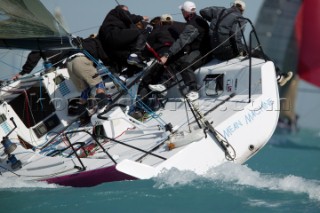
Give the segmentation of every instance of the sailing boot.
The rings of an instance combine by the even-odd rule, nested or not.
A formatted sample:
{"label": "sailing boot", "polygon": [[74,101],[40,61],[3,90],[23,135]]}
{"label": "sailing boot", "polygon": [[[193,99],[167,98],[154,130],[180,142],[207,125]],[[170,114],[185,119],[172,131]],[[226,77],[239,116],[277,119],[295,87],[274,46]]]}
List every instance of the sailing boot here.
{"label": "sailing boot", "polygon": [[167,94],[167,87],[166,89],[165,85],[161,84],[154,84],[156,85],[149,84],[148,86],[151,91],[155,92],[160,93],[164,96],[168,95]]}
{"label": "sailing boot", "polygon": [[142,56],[142,51],[144,50],[146,43],[146,35],[144,34],[140,34],[137,39],[135,48],[133,53],[130,54],[127,60],[127,63],[131,65],[138,66],[136,67],[142,68],[146,67],[146,65],[143,61],[146,59]]}
{"label": "sailing boot", "polygon": [[190,101],[194,101],[199,99],[199,93],[198,91],[196,82],[192,82],[189,86],[189,91],[186,95],[186,99],[187,97]]}
{"label": "sailing boot", "polygon": [[143,59],[141,55],[141,53],[137,52],[133,53],[131,53],[128,58],[127,61],[128,64],[136,66],[139,68],[143,68],[147,66],[143,61]]}
{"label": "sailing boot", "polygon": [[96,97],[97,105],[99,110],[103,109],[105,106],[109,104],[111,100],[109,99],[111,98],[107,97],[107,95],[103,93],[98,93],[97,95],[96,93],[95,99]]}
{"label": "sailing boot", "polygon": [[79,112],[77,113],[81,116],[79,116],[80,125],[78,126],[84,126],[88,124],[88,122],[89,124],[91,119],[89,113],[86,107],[86,104],[80,104],[78,108]]}
{"label": "sailing boot", "polygon": [[293,76],[293,72],[290,71],[285,74],[282,74],[277,76],[277,80],[280,86],[284,86]]}

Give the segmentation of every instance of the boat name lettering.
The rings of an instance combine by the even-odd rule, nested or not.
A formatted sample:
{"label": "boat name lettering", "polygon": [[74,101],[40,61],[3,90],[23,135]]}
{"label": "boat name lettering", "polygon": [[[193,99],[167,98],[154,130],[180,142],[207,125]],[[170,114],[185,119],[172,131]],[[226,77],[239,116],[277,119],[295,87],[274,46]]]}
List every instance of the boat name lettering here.
{"label": "boat name lettering", "polygon": [[250,110],[247,114],[245,114],[243,118],[238,120],[234,122],[228,126],[223,130],[223,134],[225,138],[228,138],[233,135],[236,131],[242,127],[242,126],[247,125],[254,121],[256,117],[260,115],[262,112],[270,110],[271,107],[272,109],[273,101],[270,99],[261,102],[261,106],[258,110],[257,108],[255,109]]}

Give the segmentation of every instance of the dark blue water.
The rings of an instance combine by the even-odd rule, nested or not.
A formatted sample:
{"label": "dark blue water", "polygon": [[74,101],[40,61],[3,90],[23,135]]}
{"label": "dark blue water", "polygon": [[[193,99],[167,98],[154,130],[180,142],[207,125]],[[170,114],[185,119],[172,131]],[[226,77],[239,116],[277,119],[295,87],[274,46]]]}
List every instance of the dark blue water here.
{"label": "dark blue water", "polygon": [[320,131],[302,130],[298,133],[293,135],[274,135],[271,141],[255,156],[244,165],[227,164],[211,170],[203,177],[190,172],[181,172],[174,170],[167,171],[158,177],[151,180],[128,181],[102,184],[91,188],[78,188],[62,187],[40,183],[27,183],[12,179],[4,179],[0,177],[0,208],[2,213],[17,212],[103,212],[157,212],[161,213],[192,212],[202,213],[209,212],[302,212],[320,213]]}

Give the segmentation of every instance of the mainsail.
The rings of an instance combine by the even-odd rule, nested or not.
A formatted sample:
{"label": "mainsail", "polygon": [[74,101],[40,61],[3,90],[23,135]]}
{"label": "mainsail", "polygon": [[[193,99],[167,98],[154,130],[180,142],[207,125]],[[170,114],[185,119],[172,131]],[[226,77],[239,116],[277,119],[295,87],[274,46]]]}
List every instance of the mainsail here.
{"label": "mainsail", "polygon": [[72,47],[69,33],[64,29],[48,10],[43,5],[39,0],[0,0],[0,48],[11,48],[35,50],[56,49],[68,48]]}
{"label": "mainsail", "polygon": [[320,0],[304,0],[297,19],[296,32],[297,37],[299,42],[298,43],[300,47],[299,50],[299,60],[298,71],[300,78],[320,88],[320,56],[319,58],[320,42],[319,40],[320,36]]}

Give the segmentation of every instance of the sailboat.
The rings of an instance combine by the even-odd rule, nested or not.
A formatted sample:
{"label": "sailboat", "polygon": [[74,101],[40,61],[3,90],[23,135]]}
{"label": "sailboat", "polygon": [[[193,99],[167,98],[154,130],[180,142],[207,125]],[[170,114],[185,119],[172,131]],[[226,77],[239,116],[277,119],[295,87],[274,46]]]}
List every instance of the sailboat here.
{"label": "sailboat", "polygon": [[[0,87],[0,135],[2,139],[0,149],[0,175],[6,178],[16,178],[26,181],[42,181],[66,186],[83,187],[93,186],[105,182],[154,178],[161,173],[174,168],[182,171],[186,170],[201,175],[206,173],[211,168],[227,162],[244,163],[262,149],[274,133],[279,116],[279,92],[273,62],[249,56],[239,57],[224,62],[214,59],[196,70],[197,82],[201,86],[199,100],[191,101],[181,95],[178,83],[173,85],[158,109],[152,110],[139,99],[136,92],[141,78],[155,66],[159,65],[155,59],[148,62],[148,66],[135,75],[123,82],[106,67],[100,67],[102,72],[108,76],[105,82],[113,101],[102,110],[94,111],[90,123],[84,126],[79,125],[78,117],[68,113],[68,104],[80,95],[65,68],[49,72],[41,72],[13,81],[6,81]],[[23,0],[19,1],[0,0],[0,48],[55,49],[74,48],[71,37],[38,0],[30,1]],[[131,108],[138,104],[146,109],[149,116],[141,121],[130,115]],[[252,27],[251,34],[259,41],[250,20],[247,20]],[[252,40],[247,42],[251,50]]]}
{"label": "sailboat", "polygon": [[[275,62],[280,68],[284,72],[291,70],[296,74],[285,86],[280,89],[281,111],[277,131],[279,133],[293,133],[297,132],[300,126],[308,128],[314,128],[318,120],[313,112],[319,104],[317,101],[319,92],[319,80],[318,71],[319,65],[314,53],[319,47],[319,43],[317,39],[319,33],[318,24],[309,24],[319,22],[319,16],[317,13],[319,6],[319,2],[311,0],[292,1],[270,0],[264,2],[260,12],[256,25],[257,32],[266,53],[272,55]],[[273,19],[265,19],[266,14],[272,14]],[[277,54],[272,53],[277,52]]]}
{"label": "sailboat", "polygon": [[315,112],[319,106],[320,82],[320,63],[316,54],[320,47],[320,43],[318,39],[317,39],[320,35],[320,16],[317,12],[320,7],[320,1],[304,0],[302,3],[299,13],[297,17],[296,30],[298,44],[299,48],[298,69],[298,73],[300,78],[303,83],[299,88],[297,96],[297,100],[296,104],[297,110],[300,114],[299,119],[299,124],[303,125],[307,128],[312,128],[310,129],[318,128],[318,122],[320,118]]}

